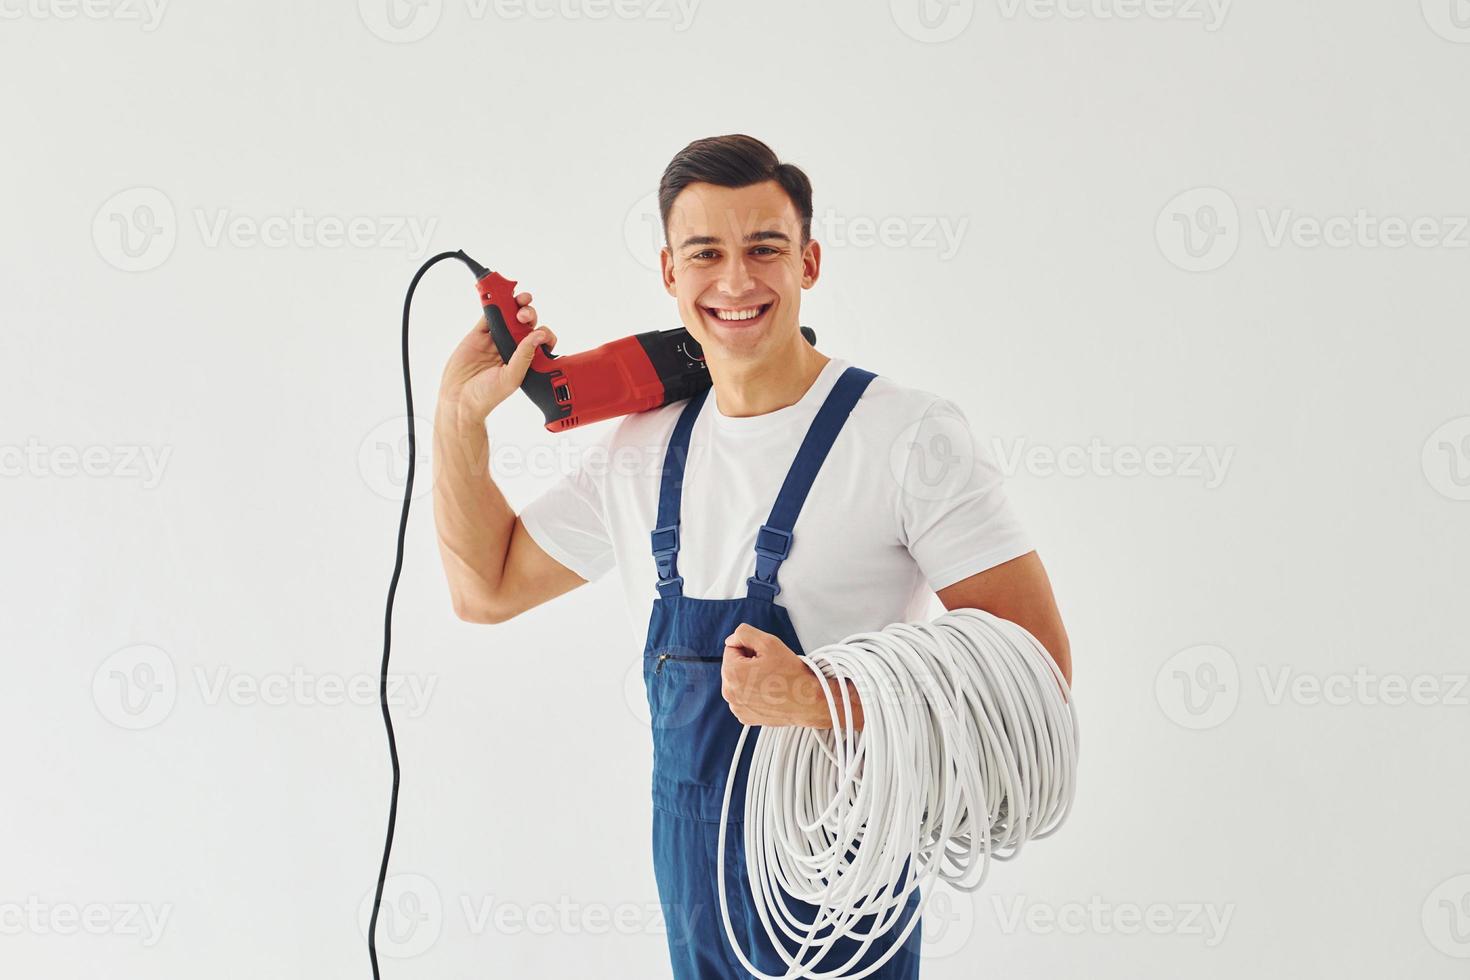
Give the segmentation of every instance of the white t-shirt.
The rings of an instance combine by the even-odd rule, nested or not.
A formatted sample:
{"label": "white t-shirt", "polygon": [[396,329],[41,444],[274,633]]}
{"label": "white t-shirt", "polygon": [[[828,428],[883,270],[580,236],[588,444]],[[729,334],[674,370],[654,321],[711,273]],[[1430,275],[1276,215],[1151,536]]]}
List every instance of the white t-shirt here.
{"label": "white t-shirt", "polygon": [[[785,607],[806,653],[859,632],[926,618],[931,593],[1034,549],[1006,499],[1001,471],[971,432],[967,419],[954,402],[877,375],[846,420],[818,473],[794,525],[790,553],[778,570],[776,603]],[[755,564],[754,542],[814,417],[849,362],[833,357],[798,403],[751,418],[724,416],[711,390],[692,428],[682,500],[678,568],[685,596],[715,599],[743,598]],[[573,470],[522,509],[520,517],[530,535],[549,555],[590,582],[619,567],[631,626],[641,649],[658,589],[649,536],[655,524],[664,450],[686,399],[622,418],[583,450]]]}

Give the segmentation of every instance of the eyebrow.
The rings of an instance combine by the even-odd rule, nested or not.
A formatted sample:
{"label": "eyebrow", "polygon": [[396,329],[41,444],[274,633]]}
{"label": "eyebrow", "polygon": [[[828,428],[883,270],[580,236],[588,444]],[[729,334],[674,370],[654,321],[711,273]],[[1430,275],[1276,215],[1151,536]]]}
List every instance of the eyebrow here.
{"label": "eyebrow", "polygon": [[[790,243],[790,237],[783,232],[774,230],[752,232],[744,236],[745,243],[777,240]],[[722,244],[722,239],[715,236],[691,236],[683,241],[679,246],[680,250],[695,246]]]}

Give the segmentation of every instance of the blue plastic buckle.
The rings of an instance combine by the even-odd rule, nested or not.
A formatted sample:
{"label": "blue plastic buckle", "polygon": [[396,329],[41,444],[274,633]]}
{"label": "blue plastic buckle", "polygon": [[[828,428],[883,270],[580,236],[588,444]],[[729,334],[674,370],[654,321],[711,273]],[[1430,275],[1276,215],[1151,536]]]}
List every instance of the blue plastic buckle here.
{"label": "blue plastic buckle", "polygon": [[780,563],[790,554],[792,532],[763,524],[757,532],[755,549],[757,557],[755,574],[747,579],[748,586],[753,589],[758,586],[770,590],[769,599],[774,599],[782,589],[776,581],[776,573]]}
{"label": "blue plastic buckle", "polygon": [[[757,553],[774,559],[783,560],[789,555],[791,546],[792,532],[784,530],[763,524],[757,532],[755,549]],[[762,539],[766,535],[776,538],[779,545],[779,549],[767,546]],[[769,536],[766,541],[770,540]]]}
{"label": "blue plastic buckle", "polygon": [[656,528],[651,532],[650,539],[659,579],[658,586],[664,586],[678,582],[682,587],[683,577],[675,574],[675,557],[679,548],[679,525],[675,524]]}

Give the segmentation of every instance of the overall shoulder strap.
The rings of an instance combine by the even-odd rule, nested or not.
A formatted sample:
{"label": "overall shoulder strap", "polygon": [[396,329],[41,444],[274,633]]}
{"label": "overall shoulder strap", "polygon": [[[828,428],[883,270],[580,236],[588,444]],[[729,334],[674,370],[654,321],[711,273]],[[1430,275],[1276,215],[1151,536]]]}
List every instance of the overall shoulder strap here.
{"label": "overall shoulder strap", "polygon": [[776,580],[779,567],[790,552],[793,527],[817,474],[853,408],[876,375],[854,365],[846,368],[823,403],[800,446],[766,523],[758,530],[755,543],[756,561],[755,574],[748,578],[748,597],[772,600],[781,590]]}
{"label": "overall shoulder strap", "polygon": [[692,427],[710,390],[706,388],[689,399],[677,420],[667,445],[662,470],[655,527],[651,533],[651,546],[658,574],[657,589],[661,598],[682,595],[683,578],[677,571],[682,489]]}

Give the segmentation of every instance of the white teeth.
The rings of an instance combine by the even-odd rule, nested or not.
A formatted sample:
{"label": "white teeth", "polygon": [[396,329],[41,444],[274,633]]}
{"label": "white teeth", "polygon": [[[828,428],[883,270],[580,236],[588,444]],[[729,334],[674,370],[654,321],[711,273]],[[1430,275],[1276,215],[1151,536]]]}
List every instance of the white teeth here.
{"label": "white teeth", "polygon": [[734,311],[718,310],[714,311],[717,318],[724,321],[736,321],[752,319],[760,315],[764,307],[758,307],[754,309],[743,311]]}

